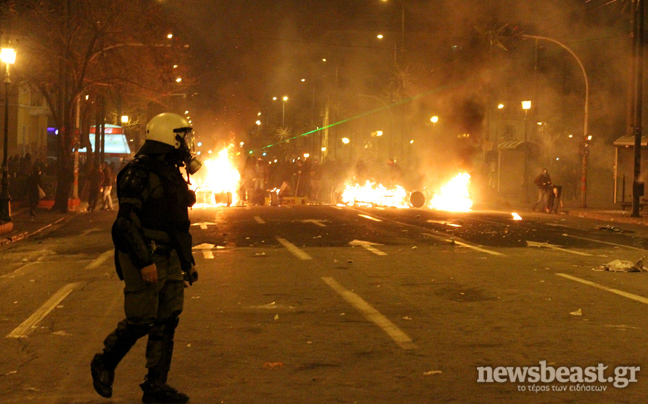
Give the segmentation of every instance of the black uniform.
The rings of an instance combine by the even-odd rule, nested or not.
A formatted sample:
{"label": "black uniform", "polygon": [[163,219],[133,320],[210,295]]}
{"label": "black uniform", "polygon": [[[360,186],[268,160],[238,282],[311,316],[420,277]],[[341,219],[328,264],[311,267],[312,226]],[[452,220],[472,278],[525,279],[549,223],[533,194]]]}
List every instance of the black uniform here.
{"label": "black uniform", "polygon": [[[104,397],[111,397],[114,369],[139,338],[148,334],[146,353],[148,373],[146,380],[141,386],[144,391],[144,402],[187,402],[189,397],[174,390],[166,384],[174,345],[174,335],[183,307],[184,286],[183,273],[190,274],[192,270],[191,237],[189,230],[188,208],[195,203],[195,194],[191,191],[176,165],[165,160],[165,154],[155,155],[139,155],[120,172],[117,179],[119,206],[118,216],[112,227],[113,240],[115,247],[115,262],[120,279],[124,279],[125,311],[126,317],[105,340],[103,353],[95,356],[92,367],[95,390]],[[155,263],[157,268],[158,280],[157,284],[146,283],[142,278],[141,269]]]}

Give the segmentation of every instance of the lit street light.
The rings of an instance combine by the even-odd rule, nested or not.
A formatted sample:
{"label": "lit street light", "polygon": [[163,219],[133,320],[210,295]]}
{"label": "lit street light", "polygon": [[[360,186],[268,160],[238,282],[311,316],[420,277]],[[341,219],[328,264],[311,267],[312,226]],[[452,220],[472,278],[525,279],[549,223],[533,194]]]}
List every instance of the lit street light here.
{"label": "lit street light", "polygon": [[522,101],[522,107],[524,111],[524,157],[523,180],[523,187],[525,202],[529,203],[528,196],[528,139],[527,122],[527,118],[528,110],[531,109],[531,101]]}
{"label": "lit street light", "polygon": [[[542,36],[530,35],[523,34],[522,37],[526,38],[530,38],[538,40],[546,40],[555,43],[570,53],[574,58],[578,64],[584,76],[585,92],[584,112],[583,133],[583,147],[582,154],[581,177],[581,207],[586,208],[587,173],[587,165],[589,150],[588,119],[589,91],[589,83],[586,71],[581,61],[575,53],[568,47],[564,44],[554,39]],[[635,209],[633,205],[633,216],[638,216],[638,205]],[[640,1],[639,4],[643,4]]]}
{"label": "lit street light", "polygon": [[4,130],[3,168],[2,177],[2,189],[0,195],[0,222],[12,222],[10,203],[11,199],[8,186],[8,131],[9,109],[9,86],[11,82],[10,75],[10,65],[15,63],[16,55],[15,50],[11,48],[2,48],[0,54],[0,58],[6,66],[5,79],[4,78],[5,90],[5,107]]}
{"label": "lit street light", "polygon": [[287,95],[282,98],[282,127],[285,127],[285,104],[288,99]]}

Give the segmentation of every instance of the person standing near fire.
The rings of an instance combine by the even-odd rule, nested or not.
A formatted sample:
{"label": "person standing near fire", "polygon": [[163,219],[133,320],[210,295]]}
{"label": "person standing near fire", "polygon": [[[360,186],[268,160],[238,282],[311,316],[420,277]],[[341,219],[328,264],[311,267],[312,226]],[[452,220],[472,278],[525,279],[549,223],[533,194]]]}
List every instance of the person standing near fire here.
{"label": "person standing near fire", "polygon": [[195,174],[202,165],[193,154],[193,132],[186,119],[176,114],[164,113],[153,117],[146,127],[146,140],[133,161],[124,167],[117,177],[117,193],[119,201],[119,210],[112,228],[117,274],[125,281],[124,294],[125,319],[118,323],[116,329],[105,338],[103,351],[95,355],[91,362],[91,372],[94,388],[102,397],[112,397],[115,369],[122,359],[141,337],[148,336],[146,351],[146,366],[149,372],[141,386],[143,403],[187,403],[190,397],[167,385],[167,380],[172,358],[175,332],[183,306],[185,282],[191,284],[198,279],[192,252],[192,241],[188,208],[196,203],[196,195],[189,188],[180,168],[190,175]]}
{"label": "person standing near fire", "polygon": [[534,183],[538,188],[538,198],[534,205],[533,204],[532,210],[535,211],[541,203],[542,207],[541,210],[547,212],[549,211],[548,204],[547,206],[549,193],[552,188],[552,181],[547,169],[543,168],[541,173],[538,175],[534,181]]}

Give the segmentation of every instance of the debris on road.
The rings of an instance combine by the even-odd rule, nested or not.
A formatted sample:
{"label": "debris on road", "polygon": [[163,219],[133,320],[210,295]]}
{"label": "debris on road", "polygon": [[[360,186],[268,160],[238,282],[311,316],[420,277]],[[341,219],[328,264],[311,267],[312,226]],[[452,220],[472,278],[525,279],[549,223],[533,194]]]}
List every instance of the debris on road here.
{"label": "debris on road", "polygon": [[594,228],[597,230],[607,231],[611,232],[620,233],[625,231],[620,228],[610,225],[601,225]]}
{"label": "debris on road", "polygon": [[284,364],[281,362],[267,362],[265,363],[264,363],[263,367],[267,369],[282,368]]}
{"label": "debris on road", "polygon": [[571,315],[576,316],[582,316],[582,309],[579,308],[579,309],[575,311],[570,313]]}
{"label": "debris on road", "polygon": [[644,258],[643,257],[635,263],[631,261],[617,259],[601,265],[591,269],[597,271],[624,272],[644,272],[648,270],[643,263]]}
{"label": "debris on road", "polygon": [[426,376],[434,375],[438,374],[442,374],[442,371],[438,370],[430,370],[432,371],[427,371],[423,373]]}

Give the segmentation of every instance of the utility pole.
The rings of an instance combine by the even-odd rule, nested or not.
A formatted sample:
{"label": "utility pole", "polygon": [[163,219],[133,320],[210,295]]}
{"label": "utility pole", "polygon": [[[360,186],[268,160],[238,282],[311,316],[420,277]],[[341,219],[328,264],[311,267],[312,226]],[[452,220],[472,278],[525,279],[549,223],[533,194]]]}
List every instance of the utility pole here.
{"label": "utility pole", "polygon": [[632,9],[632,64],[632,75],[630,92],[632,93],[632,130],[634,137],[634,161],[633,192],[632,217],[640,217],[640,197],[644,194],[643,182],[640,182],[641,160],[642,120],[642,89],[643,81],[642,76],[643,40],[644,0],[633,0]]}

